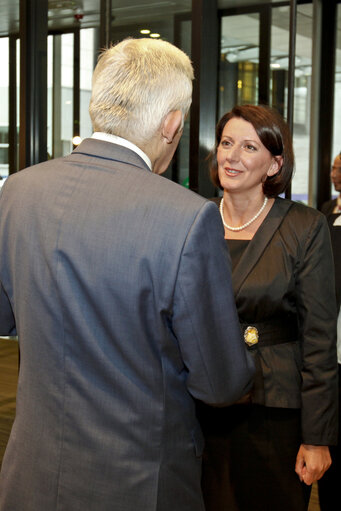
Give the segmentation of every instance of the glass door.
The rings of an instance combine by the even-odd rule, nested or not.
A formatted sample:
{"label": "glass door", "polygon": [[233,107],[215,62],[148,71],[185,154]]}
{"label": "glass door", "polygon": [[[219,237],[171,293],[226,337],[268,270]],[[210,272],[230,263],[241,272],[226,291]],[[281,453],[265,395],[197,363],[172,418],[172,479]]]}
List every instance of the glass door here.
{"label": "glass door", "polygon": [[[287,114],[289,53],[290,17],[289,3],[278,7],[274,4],[268,7],[267,11],[260,8],[241,9],[238,15],[238,9],[224,10],[221,17],[221,38],[219,80],[219,95],[218,114],[219,118],[236,104],[259,104],[259,97],[265,95],[260,89],[261,74],[264,70],[264,60],[269,54],[269,91],[267,104],[274,107],[286,118]],[[312,50],[312,32],[313,24],[312,3],[297,6],[297,15],[295,72],[293,141],[296,159],[296,169],[292,184],[292,199],[308,203],[309,177],[309,150]],[[262,21],[265,14],[270,21],[271,31],[268,38],[262,33],[268,24]]]}

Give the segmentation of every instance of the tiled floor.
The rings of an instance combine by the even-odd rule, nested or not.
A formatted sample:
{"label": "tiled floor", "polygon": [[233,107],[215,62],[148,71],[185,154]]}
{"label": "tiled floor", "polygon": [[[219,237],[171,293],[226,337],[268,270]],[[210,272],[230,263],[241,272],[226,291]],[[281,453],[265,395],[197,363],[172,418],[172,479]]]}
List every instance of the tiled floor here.
{"label": "tiled floor", "polygon": [[4,339],[0,338],[0,463],[1,463],[12,424],[15,413],[15,402],[17,379],[18,355],[18,346],[17,341]]}
{"label": "tiled floor", "polygon": [[309,506],[308,511],[320,511],[319,501],[318,499],[317,486],[318,485],[314,484],[312,490]]}

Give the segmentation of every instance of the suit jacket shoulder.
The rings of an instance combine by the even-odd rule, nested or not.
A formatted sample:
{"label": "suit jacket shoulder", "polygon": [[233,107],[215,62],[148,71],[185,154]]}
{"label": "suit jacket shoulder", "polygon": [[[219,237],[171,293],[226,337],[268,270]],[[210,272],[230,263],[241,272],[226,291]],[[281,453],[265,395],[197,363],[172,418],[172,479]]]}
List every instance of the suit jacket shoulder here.
{"label": "suit jacket shoulder", "polygon": [[332,200],[327,201],[321,205],[321,212],[327,216],[330,214],[332,214],[334,209],[336,205],[336,199],[332,199]]}

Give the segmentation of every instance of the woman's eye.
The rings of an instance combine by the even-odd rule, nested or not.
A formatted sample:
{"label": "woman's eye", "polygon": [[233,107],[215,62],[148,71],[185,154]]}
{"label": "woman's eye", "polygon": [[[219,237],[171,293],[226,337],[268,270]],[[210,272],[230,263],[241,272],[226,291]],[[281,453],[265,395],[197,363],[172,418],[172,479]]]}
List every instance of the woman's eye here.
{"label": "woman's eye", "polygon": [[245,146],[246,148],[247,149],[251,151],[256,151],[256,147],[252,145],[249,144]]}
{"label": "woman's eye", "polygon": [[223,147],[227,147],[231,145],[231,143],[229,141],[225,140],[221,142],[221,144]]}

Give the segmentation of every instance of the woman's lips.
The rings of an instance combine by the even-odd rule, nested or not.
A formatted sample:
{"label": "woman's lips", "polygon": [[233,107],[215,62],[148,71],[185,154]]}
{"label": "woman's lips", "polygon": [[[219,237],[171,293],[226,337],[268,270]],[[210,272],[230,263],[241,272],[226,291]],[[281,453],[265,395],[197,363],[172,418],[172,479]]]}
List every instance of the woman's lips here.
{"label": "woman's lips", "polygon": [[236,176],[242,173],[243,172],[237,169],[230,168],[226,168],[224,169],[226,174],[226,175],[231,176]]}

